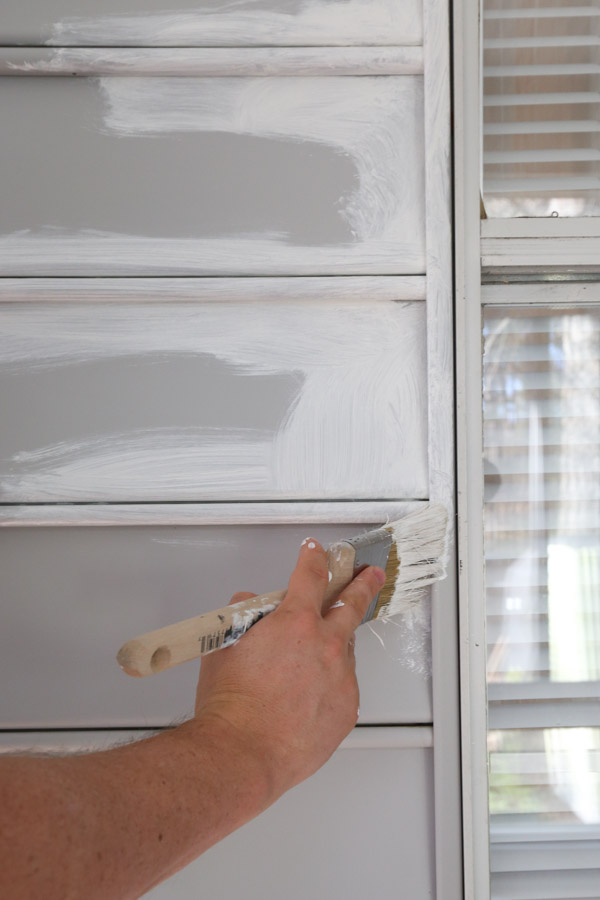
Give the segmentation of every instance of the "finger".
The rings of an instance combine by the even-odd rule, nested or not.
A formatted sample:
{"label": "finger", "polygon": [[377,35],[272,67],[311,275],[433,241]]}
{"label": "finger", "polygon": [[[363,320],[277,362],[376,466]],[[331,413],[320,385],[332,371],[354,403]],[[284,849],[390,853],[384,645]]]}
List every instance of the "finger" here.
{"label": "finger", "polygon": [[325,617],[348,641],[355,630],[361,622],[370,604],[385,582],[385,572],[377,567],[368,567],[356,576],[350,584],[342,591],[333,607],[329,610]]}
{"label": "finger", "polygon": [[247,592],[241,591],[234,594],[228,604],[230,605],[247,600],[251,599],[259,595],[251,592]]}
{"label": "finger", "polygon": [[347,652],[348,658],[353,668],[357,667],[356,666],[355,651],[355,644],[356,640],[354,632],[350,638],[347,645]]}
{"label": "finger", "polygon": [[321,613],[325,592],[329,579],[326,554],[322,546],[315,539],[307,538],[302,542],[296,567],[290,578],[287,593],[282,603],[282,607],[293,604],[296,609],[307,608]]}

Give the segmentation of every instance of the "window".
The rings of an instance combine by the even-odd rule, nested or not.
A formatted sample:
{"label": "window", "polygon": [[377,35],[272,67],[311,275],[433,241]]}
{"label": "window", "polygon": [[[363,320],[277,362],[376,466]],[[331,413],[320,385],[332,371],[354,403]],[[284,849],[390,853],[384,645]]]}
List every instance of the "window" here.
{"label": "window", "polygon": [[484,318],[485,575],[487,642],[489,794],[492,898],[591,898],[600,896],[600,308],[537,308],[515,306],[486,308]]}
{"label": "window", "polygon": [[485,0],[483,23],[484,85],[483,131],[484,205],[488,217],[597,216],[600,212],[600,7],[578,0]]}

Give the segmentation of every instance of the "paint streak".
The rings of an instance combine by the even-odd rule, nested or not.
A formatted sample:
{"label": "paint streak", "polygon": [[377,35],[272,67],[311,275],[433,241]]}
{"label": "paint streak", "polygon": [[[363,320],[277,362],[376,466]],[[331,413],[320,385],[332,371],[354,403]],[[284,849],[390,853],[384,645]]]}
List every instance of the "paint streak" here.
{"label": "paint streak", "polygon": [[183,9],[163,12],[67,18],[54,24],[47,43],[51,45],[150,46],[278,46],[310,45],[416,45],[422,43],[422,20],[421,3],[416,0],[366,0],[278,0],[274,8],[261,0],[237,0],[234,4],[227,2],[208,3],[206,8]]}
{"label": "paint streak", "polygon": [[[366,623],[369,629],[391,660],[405,670],[411,672],[428,681],[432,676],[431,628],[431,600],[429,596],[423,596],[418,603],[406,604],[403,613],[395,618],[385,618]],[[401,651],[398,657],[391,652],[391,629],[395,629],[397,633],[394,638],[394,648],[397,652],[399,644]]]}
{"label": "paint streak", "polygon": [[[149,429],[92,436],[83,441],[68,441],[15,455],[0,482],[6,499],[18,501],[106,499],[113,500],[297,498],[422,498],[427,497],[425,321],[425,304],[372,300],[368,305],[352,301],[324,304],[314,301],[299,303],[147,304],[142,317],[136,304],[46,304],[4,304],[1,310],[4,326],[0,342],[0,358],[5,374],[54,366],[74,366],[98,359],[155,354],[209,354],[236,367],[241,376],[293,374],[298,378],[298,391],[276,433],[232,428]],[[201,384],[198,390],[216,389]]]}
{"label": "paint streak", "polygon": [[[59,226],[22,230],[0,236],[0,273],[7,275],[48,275],[165,274],[175,272],[180,275],[306,275],[423,273],[425,269],[423,135],[423,79],[419,76],[351,78],[130,78],[108,77],[97,80],[105,108],[100,126],[108,135],[149,138],[170,135],[175,142],[186,133],[233,134],[294,143],[318,143],[351,160],[357,176],[337,202],[336,216],[342,219],[350,239],[319,246],[304,246],[293,243],[287,231],[260,231],[202,238],[149,237],[95,229],[70,230]],[[194,175],[182,171],[180,178]]]}
{"label": "paint streak", "polygon": [[[399,273],[422,274],[425,270],[424,249],[419,232],[411,231],[405,233],[402,240],[375,240],[359,244],[316,247],[295,246],[287,244],[287,234],[262,232],[227,238],[183,239],[146,237],[88,229],[71,232],[62,228],[47,226],[36,231],[28,229],[0,236],[0,274],[14,277],[64,275],[104,276],[109,275],[258,276],[267,273],[286,276],[323,275],[395,275]],[[414,217],[418,228],[419,212]]]}
{"label": "paint streak", "polygon": [[[100,78],[99,83],[106,106],[104,124],[108,130],[121,136],[148,135],[209,131],[276,139],[322,143],[351,158],[357,170],[358,186],[346,197],[340,198],[340,213],[350,226],[356,241],[401,239],[404,235],[425,226],[415,220],[415,211],[420,210],[423,193],[422,167],[417,164],[415,151],[423,103],[421,78],[408,76],[388,78],[368,77],[353,81],[351,91],[347,79],[338,77],[289,79],[265,78],[174,79],[170,78]],[[399,179],[399,164],[411,174],[409,178]]]}

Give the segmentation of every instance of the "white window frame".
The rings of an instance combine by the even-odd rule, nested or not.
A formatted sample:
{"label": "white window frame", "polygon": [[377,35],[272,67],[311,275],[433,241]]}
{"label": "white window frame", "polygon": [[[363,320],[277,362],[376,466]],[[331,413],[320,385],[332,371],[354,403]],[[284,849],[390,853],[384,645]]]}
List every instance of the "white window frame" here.
{"label": "white window frame", "polygon": [[459,617],[463,801],[464,874],[466,900],[490,900],[490,862],[487,743],[487,702],[483,526],[482,307],[498,305],[564,306],[577,307],[600,303],[600,283],[558,280],[542,283],[482,284],[482,270],[535,276],[536,270],[582,266],[594,267],[600,278],[600,217],[548,218],[480,219],[482,140],[482,64],[480,22],[480,0],[457,0],[454,6],[454,102],[456,336],[458,550],[459,567]]}
{"label": "white window frame", "polygon": [[454,73],[455,261],[457,467],[458,558],[463,827],[465,900],[490,900],[490,866],[488,806],[486,649],[485,634],[483,515],[481,292],[480,241],[481,103],[481,61],[479,23],[479,0],[456,0],[453,13]]}

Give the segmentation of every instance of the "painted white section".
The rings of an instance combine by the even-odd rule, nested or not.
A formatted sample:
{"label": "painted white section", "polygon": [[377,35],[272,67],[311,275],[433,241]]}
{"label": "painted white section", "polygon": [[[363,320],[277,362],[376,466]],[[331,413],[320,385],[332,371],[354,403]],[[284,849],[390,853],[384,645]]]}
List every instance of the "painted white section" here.
{"label": "painted white section", "polygon": [[[56,366],[74,367],[95,360],[148,355],[209,355],[235,366],[242,376],[296,374],[300,386],[276,434],[251,429],[218,428],[150,429],[97,435],[20,452],[9,461],[0,482],[6,502],[121,500],[265,499],[271,497],[307,499],[422,498],[427,497],[425,311],[423,303],[403,304],[381,301],[323,304],[315,300],[298,304],[248,303],[140,305],[3,304],[0,361],[4,374]],[[212,389],[209,385],[198,385],[199,391]]]}
{"label": "painted white section", "polygon": [[349,243],[311,247],[291,245],[286,233],[264,231],[230,237],[200,238],[154,238],[88,229],[73,232],[50,226],[0,235],[0,275],[107,275],[114,274],[275,275],[396,274],[400,271],[416,274],[424,273],[423,80],[419,76],[342,78],[118,78],[108,76],[97,80],[105,105],[103,126],[111,135],[148,137],[186,132],[217,132],[297,142],[308,141],[320,143],[351,159],[356,170],[356,186],[340,198],[338,214],[348,224],[352,237]]}
{"label": "painted white section", "polygon": [[50,76],[55,75],[71,76],[112,75],[161,76],[258,76],[396,75],[423,74],[423,54],[421,47],[340,47],[314,48],[310,47],[284,48],[279,47],[186,49],[181,47],[168,49],[154,48],[61,48],[54,50],[32,47],[0,47],[0,75]]}
{"label": "painted white section", "polygon": [[401,159],[408,168],[414,158],[414,141],[422,105],[422,82],[416,78],[365,78],[353,83],[355,90],[348,90],[348,80],[333,77],[326,79],[247,79],[225,78],[213,81],[129,78],[101,78],[98,83],[106,104],[104,123],[109,131],[122,136],[211,131],[293,141],[307,140],[327,145],[352,158],[357,171],[358,188],[343,200],[342,212],[356,241],[401,239],[411,225],[415,229],[414,214],[420,208],[423,185],[417,176],[404,181],[400,197],[398,165]]}
{"label": "painted white section", "polygon": [[313,300],[326,304],[350,300],[361,300],[368,304],[372,300],[424,300],[426,296],[426,278],[422,276],[385,276],[309,277],[298,279],[270,277],[234,279],[214,278],[104,278],[0,279],[0,302],[22,302],[43,303],[49,301],[74,302],[80,304],[99,302],[143,302],[158,301],[166,305],[177,301],[214,302],[221,303],[225,301],[248,302],[274,300],[283,304]]}
{"label": "painted white section", "polygon": [[456,314],[457,450],[458,564],[462,765],[462,822],[464,865],[464,900],[490,900],[490,865],[488,805],[486,661],[483,526],[482,395],[482,328],[480,298],[481,275],[479,250],[480,228],[481,117],[480,0],[460,0],[453,6],[454,28],[455,216]]}
{"label": "painted white section", "polygon": [[0,276],[68,276],[141,275],[195,275],[254,276],[270,272],[274,275],[302,276],[317,273],[328,275],[396,274],[400,271],[419,274],[426,270],[420,239],[421,212],[414,209],[416,222],[399,240],[373,240],[353,245],[318,247],[300,247],[287,244],[287,235],[279,233],[259,233],[233,238],[182,239],[153,238],[87,229],[71,232],[59,228],[45,227],[38,231],[24,230],[0,236]]}
{"label": "painted white section", "polygon": [[234,5],[225,2],[213,4],[206,9],[185,7],[156,14],[120,15],[69,18],[55,23],[48,44],[60,45],[141,46],[187,46],[306,45],[419,44],[422,40],[422,16],[420,0],[404,0],[400,5],[394,0],[305,0],[290,10],[268,7],[260,0],[239,0]]}
{"label": "painted white section", "polygon": [[444,0],[429,0],[424,6],[425,108],[425,167],[427,310],[427,348],[429,395],[428,414],[429,496],[431,503],[442,504],[448,512],[450,533],[448,579],[431,587],[431,619],[433,715],[435,734],[434,759],[435,860],[437,900],[463,900],[460,775],[460,719],[459,704],[454,512],[455,490],[453,292],[451,177],[450,40],[449,4]]}
{"label": "painted white section", "polygon": [[388,523],[424,505],[420,502],[373,501],[363,502],[342,502],[246,503],[114,504],[92,504],[8,505],[0,506],[0,527],[63,526],[133,526],[147,525],[166,526],[206,525],[331,524],[355,523],[359,524]]}

